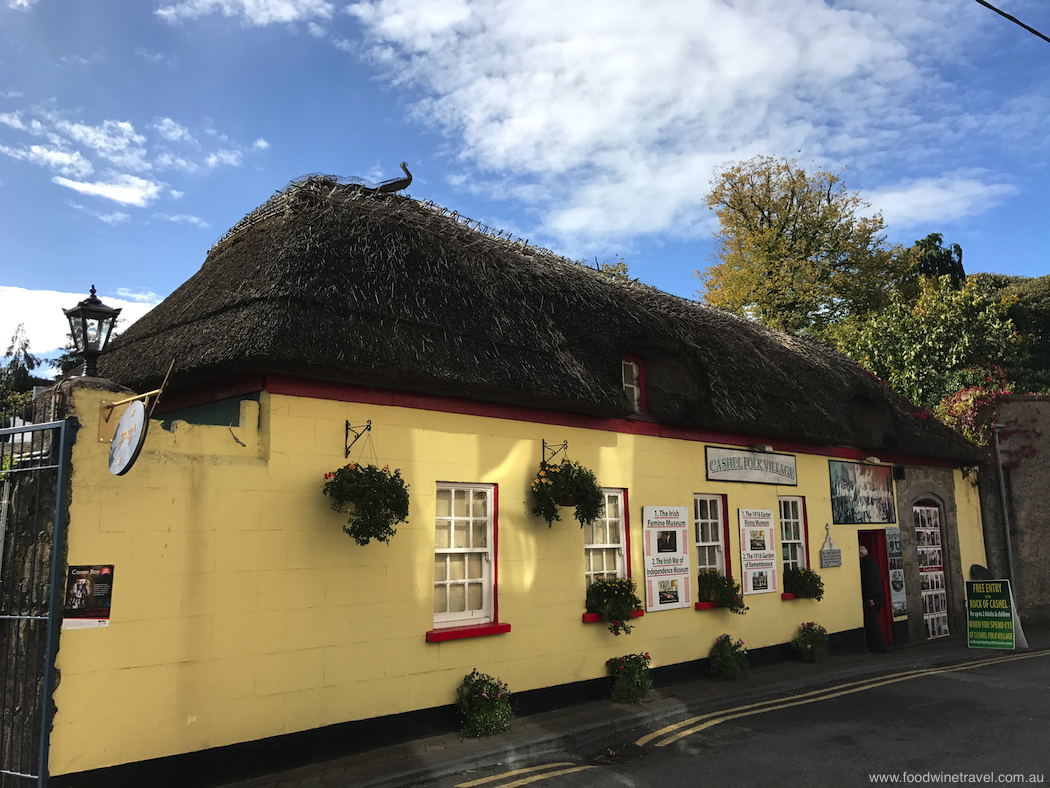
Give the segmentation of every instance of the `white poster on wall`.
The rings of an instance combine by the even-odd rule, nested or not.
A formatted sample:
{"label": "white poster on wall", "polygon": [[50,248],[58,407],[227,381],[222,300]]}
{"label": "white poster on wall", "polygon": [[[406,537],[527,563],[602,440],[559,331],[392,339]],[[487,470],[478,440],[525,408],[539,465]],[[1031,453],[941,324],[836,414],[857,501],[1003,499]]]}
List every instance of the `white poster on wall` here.
{"label": "white poster on wall", "polygon": [[643,511],[644,558],[645,578],[646,612],[651,612],[692,606],[690,557],[688,543],[688,507],[662,506],[645,506]]}
{"label": "white poster on wall", "polygon": [[777,592],[776,552],[775,547],[773,509],[748,509],[740,508],[738,511],[741,537],[741,583],[743,595]]}

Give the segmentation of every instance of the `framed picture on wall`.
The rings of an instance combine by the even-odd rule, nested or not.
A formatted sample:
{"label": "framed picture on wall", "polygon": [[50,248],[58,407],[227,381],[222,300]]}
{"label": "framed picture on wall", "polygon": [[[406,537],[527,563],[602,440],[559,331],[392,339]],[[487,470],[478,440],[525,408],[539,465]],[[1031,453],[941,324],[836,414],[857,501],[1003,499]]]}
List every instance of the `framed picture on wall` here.
{"label": "framed picture on wall", "polygon": [[833,522],[837,524],[890,524],[896,522],[896,515],[891,465],[873,465],[833,460],[829,460],[830,485]]}

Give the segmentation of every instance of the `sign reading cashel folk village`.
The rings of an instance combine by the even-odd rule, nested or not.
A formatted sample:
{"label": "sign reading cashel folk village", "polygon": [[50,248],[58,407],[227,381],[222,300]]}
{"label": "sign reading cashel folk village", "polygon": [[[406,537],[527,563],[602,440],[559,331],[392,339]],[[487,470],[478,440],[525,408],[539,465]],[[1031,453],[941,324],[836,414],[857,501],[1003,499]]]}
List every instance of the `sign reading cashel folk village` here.
{"label": "sign reading cashel folk village", "polygon": [[759,483],[786,486],[797,486],[796,460],[794,455],[781,454],[708,446],[705,452],[707,481],[729,481]]}

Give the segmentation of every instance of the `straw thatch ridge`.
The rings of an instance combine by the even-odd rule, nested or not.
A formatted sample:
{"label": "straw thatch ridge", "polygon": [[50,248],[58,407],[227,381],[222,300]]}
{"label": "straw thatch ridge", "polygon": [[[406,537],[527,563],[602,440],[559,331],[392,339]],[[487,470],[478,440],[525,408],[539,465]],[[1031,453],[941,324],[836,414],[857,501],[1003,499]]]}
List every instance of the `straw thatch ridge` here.
{"label": "straw thatch ridge", "polygon": [[312,176],[285,189],[239,223],[211,249],[199,272],[124,333],[100,363],[100,373],[141,391],[158,385],[172,357],[179,359],[173,385],[179,388],[240,371],[282,372],[306,377],[608,416],[627,416],[632,411],[621,387],[621,359],[626,352],[646,358],[649,412],[662,423],[972,462],[976,455],[965,441],[866,374],[856,363],[819,343],[781,333],[636,282],[595,271],[518,240],[484,232],[440,208],[402,196],[379,194],[324,176]]}

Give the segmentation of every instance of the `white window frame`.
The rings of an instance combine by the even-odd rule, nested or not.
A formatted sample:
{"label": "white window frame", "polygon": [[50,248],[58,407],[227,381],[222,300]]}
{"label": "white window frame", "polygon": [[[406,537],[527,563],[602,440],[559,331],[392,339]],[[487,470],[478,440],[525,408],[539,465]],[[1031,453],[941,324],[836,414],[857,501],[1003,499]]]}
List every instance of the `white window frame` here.
{"label": "white window frame", "polygon": [[[727,572],[726,547],[724,543],[725,525],[724,503],[721,495],[701,494],[694,494],[694,526],[698,572],[714,568],[725,577]],[[704,539],[704,525],[708,525],[706,536],[710,537],[712,530],[717,536],[717,540]],[[707,503],[708,517],[701,517],[702,503]],[[715,558],[714,564],[709,560],[713,550]],[[714,510],[714,517],[710,517],[712,506]]]}
{"label": "white window frame", "polygon": [[[584,525],[585,584],[588,588],[596,577],[629,578],[627,546],[627,520],[624,505],[624,493],[622,489],[602,488],[604,501],[600,516],[592,525]],[[605,534],[608,539],[608,526],[612,523],[616,523],[618,534],[618,541],[595,542],[594,538],[600,528],[605,528]],[[610,500],[616,500],[619,518],[610,518],[608,514]],[[601,555],[602,559],[601,567],[594,570],[592,555]],[[607,559],[610,554],[615,558],[616,566],[610,570],[607,566]]]}
{"label": "white window frame", "polygon": [[622,361],[622,383],[624,391],[635,413],[641,413],[642,409],[642,395],[641,366],[638,362],[624,358]]}
{"label": "white window frame", "polygon": [[782,496],[777,499],[780,518],[781,546],[782,564],[785,571],[790,568],[805,569],[808,565],[806,552],[807,528],[804,498],[797,496]]}
{"label": "white window frame", "polygon": [[[495,569],[496,553],[495,540],[496,506],[495,484],[439,482],[436,489],[435,533],[434,628],[461,625],[489,623],[495,621]],[[464,611],[449,611],[458,586],[463,586]],[[487,497],[483,515],[475,515],[472,506],[478,492]],[[470,610],[471,584],[480,586],[481,606]],[[448,492],[450,501],[449,515],[439,515],[441,494]],[[480,570],[477,577],[468,577],[472,556],[480,556]],[[477,547],[472,546],[478,525],[482,528],[485,544]],[[466,509],[456,511],[457,492],[465,496]],[[449,545],[444,547],[441,538],[443,528],[449,528]],[[438,613],[438,601],[440,593],[444,593],[445,610]],[[455,563],[461,563],[463,578],[457,577]],[[455,546],[458,532],[465,536],[460,547]],[[440,570],[444,562],[444,578]],[[462,555],[462,562],[456,561]]]}

